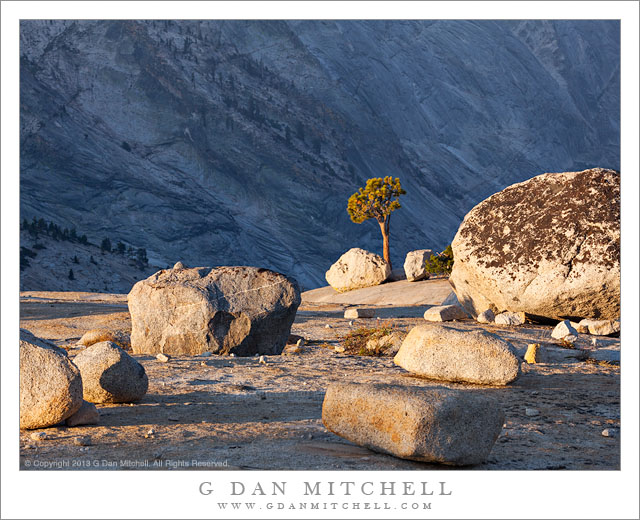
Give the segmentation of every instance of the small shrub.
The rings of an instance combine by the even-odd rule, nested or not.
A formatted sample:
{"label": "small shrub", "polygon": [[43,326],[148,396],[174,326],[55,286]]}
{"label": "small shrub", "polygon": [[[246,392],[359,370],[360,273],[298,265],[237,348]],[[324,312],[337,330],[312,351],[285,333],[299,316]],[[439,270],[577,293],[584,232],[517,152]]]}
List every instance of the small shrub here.
{"label": "small shrub", "polygon": [[381,322],[378,327],[372,328],[362,327],[350,332],[345,336],[340,338],[345,349],[345,354],[365,356],[370,356],[379,357],[384,355],[387,347],[380,347],[373,349],[367,348],[367,343],[371,340],[379,339],[390,334],[396,330],[395,324],[390,321]]}
{"label": "small shrub", "polygon": [[449,245],[441,252],[436,255],[432,255],[425,262],[426,271],[435,275],[450,275],[451,273],[454,261],[451,245]]}
{"label": "small shrub", "polygon": [[563,348],[571,349],[575,349],[575,344],[565,338],[561,338],[558,342],[558,345],[562,347]]}

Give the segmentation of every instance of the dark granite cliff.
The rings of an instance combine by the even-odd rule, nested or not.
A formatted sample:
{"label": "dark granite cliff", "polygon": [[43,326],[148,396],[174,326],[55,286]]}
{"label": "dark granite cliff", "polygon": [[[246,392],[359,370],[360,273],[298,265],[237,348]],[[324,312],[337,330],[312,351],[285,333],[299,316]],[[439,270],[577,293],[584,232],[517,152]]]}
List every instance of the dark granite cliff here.
{"label": "dark granite cliff", "polygon": [[347,248],[360,247],[380,253],[382,242],[377,224],[352,224],[346,212],[346,199],[371,176],[398,175],[407,193],[391,221],[392,260],[399,268],[407,251],[422,248],[442,249],[450,242],[467,210],[494,192],[543,172],[578,170],[596,166],[619,169],[620,115],[619,23],[615,21],[324,21],[22,21],[21,26],[21,218],[42,217],[85,233],[98,244],[104,235],[146,249],[151,262],[163,266],[182,260],[188,265],[257,265],[294,275],[305,289],[324,284],[324,272]]}

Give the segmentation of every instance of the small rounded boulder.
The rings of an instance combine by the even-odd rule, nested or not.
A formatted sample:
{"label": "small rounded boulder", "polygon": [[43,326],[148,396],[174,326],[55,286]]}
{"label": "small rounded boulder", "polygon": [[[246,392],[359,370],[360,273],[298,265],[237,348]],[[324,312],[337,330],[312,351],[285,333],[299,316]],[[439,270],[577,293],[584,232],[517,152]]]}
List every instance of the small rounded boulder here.
{"label": "small rounded boulder", "polygon": [[114,343],[109,341],[104,341],[91,346],[77,355],[73,361],[81,373],[85,400],[94,403],[114,403],[129,402],[139,400],[146,394],[148,387],[148,378],[144,368],[141,364]]}

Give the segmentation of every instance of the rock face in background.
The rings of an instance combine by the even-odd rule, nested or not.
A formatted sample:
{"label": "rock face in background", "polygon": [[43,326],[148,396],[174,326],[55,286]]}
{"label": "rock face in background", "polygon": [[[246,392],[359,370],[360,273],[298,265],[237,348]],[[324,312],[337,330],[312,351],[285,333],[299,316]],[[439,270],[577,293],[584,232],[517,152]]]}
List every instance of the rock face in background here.
{"label": "rock face in background", "polygon": [[465,214],[478,202],[509,185],[545,171],[581,170],[597,164],[619,169],[619,21],[42,21],[21,21],[21,112],[20,145],[21,218],[42,217],[85,234],[97,245],[106,236],[147,250],[150,263],[164,268],[181,258],[187,265],[260,265],[295,276],[306,289],[324,285],[323,273],[348,246],[381,252],[381,238],[377,223],[352,224],[346,211],[346,199],[371,176],[398,175],[407,193],[391,224],[391,262],[400,266],[407,252],[427,243],[440,251],[449,243]]}
{"label": "rock face in background", "polygon": [[48,342],[34,336],[26,330],[20,329],[20,428],[30,429],[47,427],[58,423],[71,416],[81,408],[83,401],[83,386],[80,373],[76,367],[68,358],[63,350]]}
{"label": "rock face in background", "polygon": [[455,262],[450,279],[461,304],[474,315],[488,308],[512,311],[523,311],[534,315],[558,319],[566,317],[599,318],[618,318],[620,311],[620,173],[610,170],[597,168],[580,172],[548,173],[509,187],[485,200],[470,211],[461,225],[452,244]]}
{"label": "rock face in background", "polygon": [[330,268],[326,273],[326,280],[332,288],[339,292],[345,292],[351,290],[378,285],[385,281],[391,273],[391,268],[383,258],[373,253],[357,248],[352,248],[341,256]]}
{"label": "rock face in background", "polygon": [[296,281],[267,269],[251,267],[200,268],[163,270],[136,284],[127,297],[132,324],[131,341],[133,352],[139,354],[197,355],[206,352],[244,356],[259,354],[280,354],[286,344],[301,298]]}
{"label": "rock face in background", "polygon": [[323,404],[322,413],[323,424],[332,432],[350,441],[374,450],[407,459],[455,465],[471,465],[483,462],[489,454],[502,429],[505,415],[499,404],[493,399],[471,393],[441,388],[424,388],[385,384],[333,383],[328,387]]}
{"label": "rock face in background", "polygon": [[423,249],[408,252],[405,258],[404,267],[404,271],[406,275],[406,279],[410,281],[417,281],[430,277],[426,270],[425,262],[434,253],[429,249]]}

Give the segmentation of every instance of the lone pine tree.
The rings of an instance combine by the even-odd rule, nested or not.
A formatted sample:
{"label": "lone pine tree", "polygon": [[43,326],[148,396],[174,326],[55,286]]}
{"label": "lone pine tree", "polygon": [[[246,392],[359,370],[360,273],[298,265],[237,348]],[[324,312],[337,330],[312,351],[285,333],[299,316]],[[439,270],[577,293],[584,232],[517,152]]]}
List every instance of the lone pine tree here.
{"label": "lone pine tree", "polygon": [[393,179],[390,175],[383,178],[372,178],[368,180],[365,187],[360,189],[349,198],[347,210],[353,222],[360,223],[374,217],[379,224],[383,238],[383,258],[391,266],[389,247],[390,217],[392,212],[401,207],[398,200],[399,196],[406,193],[402,188],[399,178]]}

